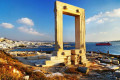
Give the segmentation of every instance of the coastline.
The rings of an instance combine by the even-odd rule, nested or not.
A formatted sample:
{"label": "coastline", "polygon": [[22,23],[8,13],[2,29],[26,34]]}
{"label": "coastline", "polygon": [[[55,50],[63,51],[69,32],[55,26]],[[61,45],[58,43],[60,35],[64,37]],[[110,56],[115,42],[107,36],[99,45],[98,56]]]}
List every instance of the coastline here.
{"label": "coastline", "polygon": [[91,53],[92,52],[98,54],[100,54],[112,57],[119,58],[120,58],[120,54],[118,55],[112,54],[108,53],[110,54],[101,52],[99,53],[95,51],[88,51],[85,53]]}
{"label": "coastline", "polygon": [[[118,55],[116,56],[120,55],[120,43],[118,42],[111,42],[112,46],[96,46],[96,43],[87,42],[86,45],[86,50],[87,52],[91,51],[99,53],[101,52],[102,53],[107,53],[109,50],[110,55],[114,55],[112,56],[116,55]],[[55,50],[54,48],[54,44],[53,47],[47,46],[40,46],[36,48],[32,47],[34,48],[15,48],[9,51],[42,51],[46,52],[47,51],[51,52]],[[64,50],[68,50],[75,49],[75,43],[70,43],[68,44],[72,46],[68,47],[70,46],[65,46],[64,44]]]}
{"label": "coastline", "polygon": [[[25,51],[24,50],[22,51],[22,49],[36,49],[36,48],[15,48],[15,49],[8,49],[8,50],[4,50],[8,52],[37,52],[37,50],[36,51],[34,50],[34,51],[30,51],[29,50],[28,51],[27,50]],[[104,52],[96,52],[96,51],[86,51],[86,53],[90,53],[90,52],[97,53],[97,54],[104,54],[104,55],[108,55],[108,53],[104,53]],[[111,54],[111,53],[109,53],[109,56],[113,56],[113,57],[120,57],[120,54]],[[50,53],[50,52],[54,52],[52,50],[51,51],[48,51],[46,50],[46,51],[39,50],[38,52],[49,52]],[[17,51],[17,50],[15,50],[15,49],[21,49],[21,51]],[[46,48],[46,49],[49,49],[49,48]],[[38,49],[38,48],[37,48]],[[14,50],[15,50],[15,51]]]}

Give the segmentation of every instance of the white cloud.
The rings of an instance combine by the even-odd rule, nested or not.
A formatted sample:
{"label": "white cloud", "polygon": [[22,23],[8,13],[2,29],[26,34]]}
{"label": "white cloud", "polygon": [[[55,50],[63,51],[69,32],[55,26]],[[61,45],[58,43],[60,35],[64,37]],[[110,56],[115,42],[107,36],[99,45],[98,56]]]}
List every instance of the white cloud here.
{"label": "white cloud", "polygon": [[107,32],[100,32],[100,34],[107,34]]}
{"label": "white cloud", "polygon": [[118,9],[114,9],[114,10],[110,12],[106,12],[105,15],[111,17],[120,17],[120,8]]}
{"label": "white cloud", "polygon": [[15,26],[9,23],[1,23],[0,26],[5,28],[9,28],[10,29],[14,27]]}
{"label": "white cloud", "polygon": [[18,29],[23,32],[34,35],[42,36],[44,35],[38,32],[32,28],[24,27],[19,27]]}
{"label": "white cloud", "polygon": [[105,22],[101,19],[96,22],[96,23],[100,24]]}
{"label": "white cloud", "polygon": [[22,19],[18,19],[17,22],[23,24],[30,26],[34,26],[34,23],[31,19],[27,18],[20,18]]}
{"label": "white cloud", "polygon": [[87,19],[86,18],[86,23],[89,24],[90,22],[103,23],[106,21],[109,21],[107,20],[112,21],[110,20],[114,21],[113,17],[114,18],[120,18],[120,8],[116,9],[115,9],[109,12],[110,11],[108,11],[104,13],[100,12],[100,13],[91,17]]}
{"label": "white cloud", "polygon": [[102,16],[102,12],[101,11],[98,15],[94,15],[94,16],[87,19],[86,22],[87,23],[89,23],[98,19]]}
{"label": "white cloud", "polygon": [[32,27],[29,26],[34,26],[34,23],[31,19],[27,18],[20,18],[22,19],[18,19],[17,22],[23,24],[23,26],[22,27],[18,27],[19,30],[26,33],[39,36],[42,36],[45,35],[38,32]]}
{"label": "white cloud", "polygon": [[103,13],[102,12],[87,19],[86,18],[86,23],[89,23],[87,24],[86,25],[86,33],[87,31],[86,37],[86,41],[91,41],[89,42],[98,41],[109,41],[116,40],[120,40],[119,33],[120,35],[120,8],[116,9],[111,10],[113,11],[107,11]]}
{"label": "white cloud", "polygon": [[103,18],[104,21],[107,21],[109,19],[107,18]]}

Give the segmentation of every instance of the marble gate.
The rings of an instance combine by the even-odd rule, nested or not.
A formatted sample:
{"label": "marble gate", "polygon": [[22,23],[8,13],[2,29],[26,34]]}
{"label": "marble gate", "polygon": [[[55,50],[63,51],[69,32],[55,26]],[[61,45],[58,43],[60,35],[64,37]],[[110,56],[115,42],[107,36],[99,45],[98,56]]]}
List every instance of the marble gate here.
{"label": "marble gate", "polygon": [[[45,61],[45,65],[41,65],[44,67],[45,66],[51,66],[56,65],[60,63],[65,63],[65,65],[76,65],[81,63],[82,64],[87,64],[86,53],[85,37],[85,13],[84,9],[70,5],[59,1],[56,1],[55,4],[55,10],[54,8],[55,14],[55,51],[53,51],[52,56],[53,57],[48,57],[50,58]],[[63,14],[73,16],[75,17],[75,49],[73,50],[64,50],[63,47]],[[69,32],[69,29],[68,30]]]}

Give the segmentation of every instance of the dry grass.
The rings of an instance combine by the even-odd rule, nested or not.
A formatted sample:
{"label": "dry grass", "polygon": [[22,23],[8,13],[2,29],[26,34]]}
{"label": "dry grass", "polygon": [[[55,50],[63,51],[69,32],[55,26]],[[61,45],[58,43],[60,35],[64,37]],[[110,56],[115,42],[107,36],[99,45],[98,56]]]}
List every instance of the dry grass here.
{"label": "dry grass", "polygon": [[43,73],[39,72],[33,72],[29,74],[30,76],[30,80],[48,80]]}
{"label": "dry grass", "polygon": [[68,80],[79,80],[76,75],[66,75],[68,74],[64,75],[64,77]]}
{"label": "dry grass", "polygon": [[[30,76],[30,80],[47,80],[47,79],[43,73],[39,72],[33,72],[33,68],[32,67],[28,67],[23,64],[17,60],[13,58],[13,57],[6,53],[2,51],[0,51],[0,59],[1,57],[4,61],[8,61],[6,62],[8,63],[0,62],[0,80],[23,80],[22,76],[23,77],[25,75],[29,75]],[[20,76],[19,76],[14,73],[13,74],[13,69],[15,69],[19,71],[20,72]]]}
{"label": "dry grass", "polygon": [[46,79],[49,80],[79,80],[76,75],[66,74],[63,76],[54,76]]}
{"label": "dry grass", "polygon": [[21,71],[17,70],[19,71],[19,74],[13,72],[14,69],[18,70],[16,68],[10,65],[6,64],[0,63],[0,79],[3,80],[18,80],[16,79],[22,80],[21,77],[23,77],[23,73],[22,75]]}
{"label": "dry grass", "polygon": [[67,69],[66,68],[65,73],[75,74],[79,74],[79,73],[75,67],[72,67]]}
{"label": "dry grass", "polygon": [[50,80],[67,80],[65,77],[61,76],[54,76],[46,79]]}

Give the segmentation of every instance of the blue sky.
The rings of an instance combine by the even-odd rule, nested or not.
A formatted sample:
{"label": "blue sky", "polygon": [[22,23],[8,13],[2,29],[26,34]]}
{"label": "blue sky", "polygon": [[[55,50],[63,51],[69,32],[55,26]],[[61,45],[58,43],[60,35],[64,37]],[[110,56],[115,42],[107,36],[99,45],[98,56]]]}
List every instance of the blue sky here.
{"label": "blue sky", "polygon": [[[55,0],[0,0],[0,37],[5,37],[16,40],[29,40],[48,41],[54,41],[54,29],[55,25],[54,20],[54,4]],[[59,1],[67,3],[85,9],[86,23],[86,41],[90,42],[97,41],[103,41],[120,40],[120,0],[59,0]],[[64,41],[68,41],[73,42],[75,39],[75,24],[74,17],[66,15],[63,15],[63,36]]]}

